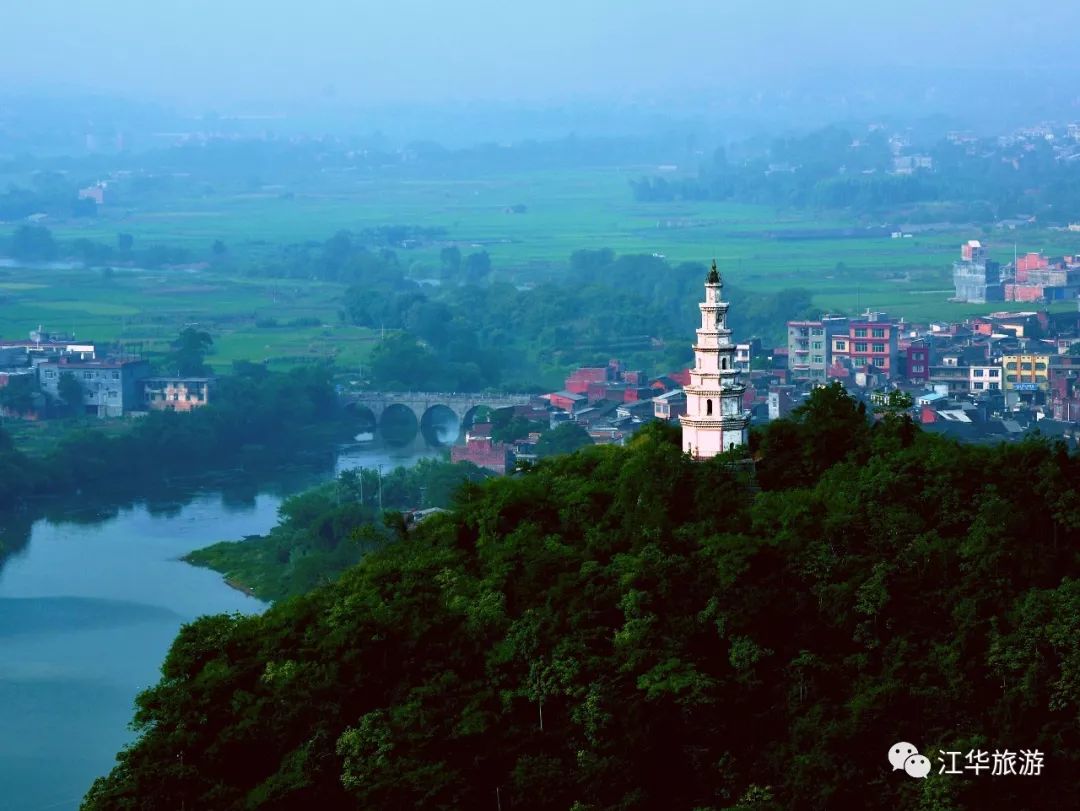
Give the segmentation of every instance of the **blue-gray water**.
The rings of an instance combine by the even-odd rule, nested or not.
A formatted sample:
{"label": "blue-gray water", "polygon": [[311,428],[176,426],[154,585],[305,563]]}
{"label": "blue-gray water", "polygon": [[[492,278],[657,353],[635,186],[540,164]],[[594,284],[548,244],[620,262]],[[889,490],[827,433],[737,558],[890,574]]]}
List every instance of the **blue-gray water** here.
{"label": "blue-gray water", "polygon": [[[216,573],[178,561],[187,552],[217,541],[267,532],[275,523],[281,498],[331,474],[327,472],[274,481],[240,494],[210,490],[186,494],[172,506],[138,504],[92,522],[73,513],[69,521],[58,515],[32,523],[28,542],[4,561],[0,573],[0,810],[5,811],[64,811],[75,808],[94,778],[110,770],[115,754],[133,736],[128,729],[137,692],[156,682],[161,661],[181,624],[207,613],[263,610],[264,604],[226,586]],[[394,457],[376,450],[354,450],[340,455],[337,467],[411,464],[418,456]]]}

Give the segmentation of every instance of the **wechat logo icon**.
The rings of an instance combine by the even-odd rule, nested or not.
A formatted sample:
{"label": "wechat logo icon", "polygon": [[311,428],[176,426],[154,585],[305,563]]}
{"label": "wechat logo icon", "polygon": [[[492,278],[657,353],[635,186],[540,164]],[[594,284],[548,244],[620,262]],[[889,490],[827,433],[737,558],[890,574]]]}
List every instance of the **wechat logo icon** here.
{"label": "wechat logo icon", "polygon": [[902,770],[912,778],[926,778],[930,771],[931,767],[929,759],[921,755],[915,746],[906,742],[897,742],[890,747],[888,754],[888,760],[893,767],[893,771]]}

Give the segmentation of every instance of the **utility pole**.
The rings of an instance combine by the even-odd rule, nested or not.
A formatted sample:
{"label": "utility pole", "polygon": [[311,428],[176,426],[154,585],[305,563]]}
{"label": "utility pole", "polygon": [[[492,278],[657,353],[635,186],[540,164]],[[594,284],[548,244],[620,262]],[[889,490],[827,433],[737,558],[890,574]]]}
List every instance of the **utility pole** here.
{"label": "utility pole", "polygon": [[360,496],[360,503],[362,507],[364,503],[363,482],[364,468],[361,466],[359,469]]}
{"label": "utility pole", "polygon": [[382,464],[378,464],[378,474],[379,478],[378,481],[379,485],[378,488],[378,500],[380,515],[383,510],[383,502],[382,479]]}

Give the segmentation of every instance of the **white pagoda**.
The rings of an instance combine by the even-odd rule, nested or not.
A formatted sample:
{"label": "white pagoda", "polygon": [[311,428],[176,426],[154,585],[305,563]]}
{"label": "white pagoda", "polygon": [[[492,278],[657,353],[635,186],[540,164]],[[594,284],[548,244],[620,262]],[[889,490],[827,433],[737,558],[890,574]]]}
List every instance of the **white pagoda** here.
{"label": "white pagoda", "polygon": [[740,383],[735,361],[736,346],[731,340],[731,331],[727,325],[728,303],[721,300],[722,281],[714,259],[705,284],[705,300],[698,305],[701,312],[701,325],[696,332],[694,368],[690,370],[690,384],[685,387],[687,413],[681,417],[683,449],[696,459],[707,459],[729,450],[747,445],[751,413],[743,409],[742,402],[745,386]]}

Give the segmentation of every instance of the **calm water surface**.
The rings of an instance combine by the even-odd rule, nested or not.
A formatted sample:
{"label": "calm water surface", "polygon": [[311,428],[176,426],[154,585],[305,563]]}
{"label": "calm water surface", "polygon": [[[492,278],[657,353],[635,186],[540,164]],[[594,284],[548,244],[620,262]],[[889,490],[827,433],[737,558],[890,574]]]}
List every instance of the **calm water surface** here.
{"label": "calm water surface", "polygon": [[[218,574],[179,562],[183,554],[217,541],[264,533],[275,524],[281,499],[333,474],[329,469],[321,474],[307,473],[241,488],[192,490],[100,516],[75,510],[32,522],[28,540],[0,564],[0,810],[35,811],[74,809],[94,778],[109,771],[117,751],[133,737],[128,728],[137,692],[156,682],[161,662],[180,625],[208,612],[261,612],[265,604],[225,585]],[[382,450],[349,449],[338,456],[336,468],[410,465],[422,455],[392,456]],[[0,542],[7,529],[0,518]]]}

